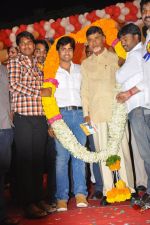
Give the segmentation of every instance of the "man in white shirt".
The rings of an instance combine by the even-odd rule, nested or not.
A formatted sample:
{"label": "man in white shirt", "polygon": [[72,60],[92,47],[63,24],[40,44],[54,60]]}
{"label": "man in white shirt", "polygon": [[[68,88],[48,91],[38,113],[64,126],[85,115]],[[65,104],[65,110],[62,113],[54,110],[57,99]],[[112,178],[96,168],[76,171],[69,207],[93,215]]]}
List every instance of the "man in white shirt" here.
{"label": "man in white shirt", "polygon": [[[68,36],[66,36],[59,39],[56,45],[56,50],[58,51],[59,59],[59,67],[56,74],[56,78],[59,83],[57,90],[56,88],[55,97],[58,105],[63,119],[74,134],[79,142],[83,145],[87,144],[86,143],[86,137],[80,127],[80,124],[83,123],[83,116],[81,103],[80,90],[81,82],[80,65],[75,64],[72,62],[73,54],[75,47],[75,43],[74,39]],[[66,148],[65,149],[55,138],[57,156],[56,154],[56,180],[57,190],[56,194],[57,202],[57,211],[67,211],[67,205],[69,189],[68,164],[71,157],[71,162],[73,174],[73,184],[74,192],[76,199],[76,203],[77,207],[87,207],[88,203],[86,200],[87,192],[86,182],[85,175],[85,163],[82,161],[73,157]]]}
{"label": "man in white shirt", "polygon": [[[150,145],[149,140],[150,134],[149,129],[150,125],[148,121],[150,117],[150,111],[146,104],[145,97],[145,92],[146,88],[143,81],[144,76],[143,71],[142,49],[143,47],[141,43],[141,33],[139,27],[132,23],[126,25],[119,31],[118,36],[120,38],[123,48],[128,52],[126,61],[124,65],[118,70],[116,77],[118,82],[122,84],[122,90],[124,91],[118,94],[117,99],[120,102],[126,102],[128,112],[128,116],[135,138],[141,156],[144,161],[145,168],[148,178],[147,186],[147,190],[142,199],[145,204],[150,193]],[[143,87],[141,88],[138,87]]]}

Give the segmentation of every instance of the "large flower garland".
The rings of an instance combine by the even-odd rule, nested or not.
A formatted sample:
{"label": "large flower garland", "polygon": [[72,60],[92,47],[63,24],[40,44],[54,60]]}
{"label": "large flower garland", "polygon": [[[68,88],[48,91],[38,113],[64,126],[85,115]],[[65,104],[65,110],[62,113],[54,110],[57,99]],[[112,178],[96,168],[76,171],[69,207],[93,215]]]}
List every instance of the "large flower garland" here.
{"label": "large flower garland", "polygon": [[[58,55],[56,51],[56,45],[57,41],[55,41],[50,50],[47,56],[44,66],[44,75],[45,81],[43,87],[52,87],[52,96],[47,98],[47,97],[42,98],[43,106],[46,116],[54,131],[57,138],[66,149],[72,153],[75,157],[80,159],[86,162],[92,162],[105,161],[109,155],[113,155],[118,153],[119,148],[123,135],[126,122],[126,111],[124,105],[119,103],[114,99],[112,117],[111,121],[108,124],[109,135],[107,149],[103,149],[98,153],[89,152],[86,148],[79,143],[76,138],[63,120],[56,102],[54,95],[57,84],[55,77],[59,64],[59,60]],[[106,41],[108,45],[111,45],[117,36],[117,30],[115,21],[108,19],[103,19],[95,22],[91,25],[96,25],[102,28],[106,36]],[[76,34],[70,34],[70,36],[74,38],[77,42],[81,43],[85,43],[86,41],[85,33],[89,26],[86,26],[80,31]],[[119,87],[116,87],[116,93],[118,92]],[[123,53],[125,52],[121,49]],[[116,43],[118,44],[118,40]]]}
{"label": "large flower garland", "polygon": [[[57,104],[54,105],[55,98],[53,96],[52,99],[52,103],[53,105],[48,105],[50,104],[45,105],[45,102],[43,102],[44,108],[46,115],[52,115],[52,113],[50,109],[55,108],[56,112],[55,116],[49,120],[57,138],[64,147],[65,148],[75,157],[80,159],[86,162],[90,163],[102,161],[106,161],[109,155],[114,155],[118,153],[119,148],[124,132],[126,121],[127,116],[126,112],[125,107],[124,105],[119,103],[118,104],[116,100],[114,100],[112,113],[112,118],[108,125],[109,134],[108,143],[107,149],[103,149],[102,148],[100,152],[92,152],[88,151],[86,147],[81,145],[73,134],[72,132],[63,120],[62,118],[61,120],[61,115],[59,114]],[[119,86],[117,91],[118,92],[119,90]]]}

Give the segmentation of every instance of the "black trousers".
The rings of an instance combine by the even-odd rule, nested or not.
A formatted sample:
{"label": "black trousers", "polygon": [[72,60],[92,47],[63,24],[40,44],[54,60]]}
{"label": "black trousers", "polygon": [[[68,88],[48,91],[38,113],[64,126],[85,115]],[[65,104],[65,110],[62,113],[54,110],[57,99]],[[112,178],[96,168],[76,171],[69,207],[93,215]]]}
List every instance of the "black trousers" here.
{"label": "black trousers", "polygon": [[56,154],[55,143],[54,139],[49,136],[48,139],[46,152],[45,157],[45,162],[47,177],[47,191],[46,198],[47,198],[49,203],[51,204],[55,202],[56,200],[56,195],[55,197],[56,191]]}
{"label": "black trousers", "polygon": [[11,129],[0,129],[0,223],[5,218],[6,214],[5,204],[4,195],[4,178],[9,169],[10,165],[11,157],[11,147],[13,139],[13,130]]}
{"label": "black trousers", "polygon": [[46,146],[47,138],[47,124],[45,116],[23,116],[16,113],[14,117],[14,126],[15,124],[14,133],[14,138],[16,151],[15,156],[15,160],[16,185],[17,201],[23,206],[33,203],[35,203],[43,199],[44,195],[43,194],[43,183],[44,161],[44,155]]}

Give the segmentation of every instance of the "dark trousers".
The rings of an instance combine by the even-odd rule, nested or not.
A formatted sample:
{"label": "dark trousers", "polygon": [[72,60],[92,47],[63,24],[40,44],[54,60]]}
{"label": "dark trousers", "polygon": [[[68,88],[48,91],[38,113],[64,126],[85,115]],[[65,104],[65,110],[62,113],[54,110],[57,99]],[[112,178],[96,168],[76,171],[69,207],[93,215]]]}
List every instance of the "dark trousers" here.
{"label": "dark trousers", "polygon": [[0,129],[0,224],[6,215],[5,205],[4,196],[4,179],[5,175],[9,169],[10,165],[11,157],[11,146],[13,139],[13,130],[11,129]]}
{"label": "dark trousers", "polygon": [[46,166],[47,180],[47,194],[48,202],[51,204],[55,202],[56,200],[55,193],[56,195],[56,154],[55,143],[54,138],[48,137],[48,139],[45,157]]}
{"label": "dark trousers", "polygon": [[35,203],[43,199],[43,183],[44,161],[44,157],[47,139],[47,124],[45,116],[23,116],[15,113],[14,119],[14,123],[15,127],[14,132],[14,137],[16,152],[15,165],[16,173],[17,199],[20,204],[24,206],[29,205],[27,204]]}
{"label": "dark trousers", "polygon": [[[99,163],[93,163],[93,171],[96,183],[95,184],[95,192],[98,191],[104,192],[103,191],[103,183],[101,174],[100,170]],[[89,146],[91,151],[94,152],[95,152],[95,147],[93,137],[93,135],[89,135],[88,137],[89,141]]]}

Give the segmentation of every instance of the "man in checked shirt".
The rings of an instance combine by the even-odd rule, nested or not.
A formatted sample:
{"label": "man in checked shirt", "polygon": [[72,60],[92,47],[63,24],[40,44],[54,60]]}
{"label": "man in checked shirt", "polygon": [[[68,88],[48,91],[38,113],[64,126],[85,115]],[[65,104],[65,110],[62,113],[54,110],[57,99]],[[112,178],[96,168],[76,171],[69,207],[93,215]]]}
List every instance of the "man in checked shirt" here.
{"label": "man in checked shirt", "polygon": [[47,139],[47,124],[42,107],[41,97],[46,97],[51,95],[51,89],[42,89],[43,76],[39,73],[35,63],[35,59],[33,55],[35,47],[35,40],[32,34],[26,31],[17,34],[16,40],[19,50],[19,54],[15,59],[11,59],[8,63],[8,72],[9,76],[10,90],[12,102],[12,111],[14,111],[14,138],[16,150],[16,156],[15,160],[16,168],[17,190],[16,190],[18,202],[24,207],[25,211],[27,217],[32,218],[40,218],[46,216],[51,210],[50,206],[46,204],[43,200],[43,187],[42,183],[43,179],[44,157],[45,148]]}

